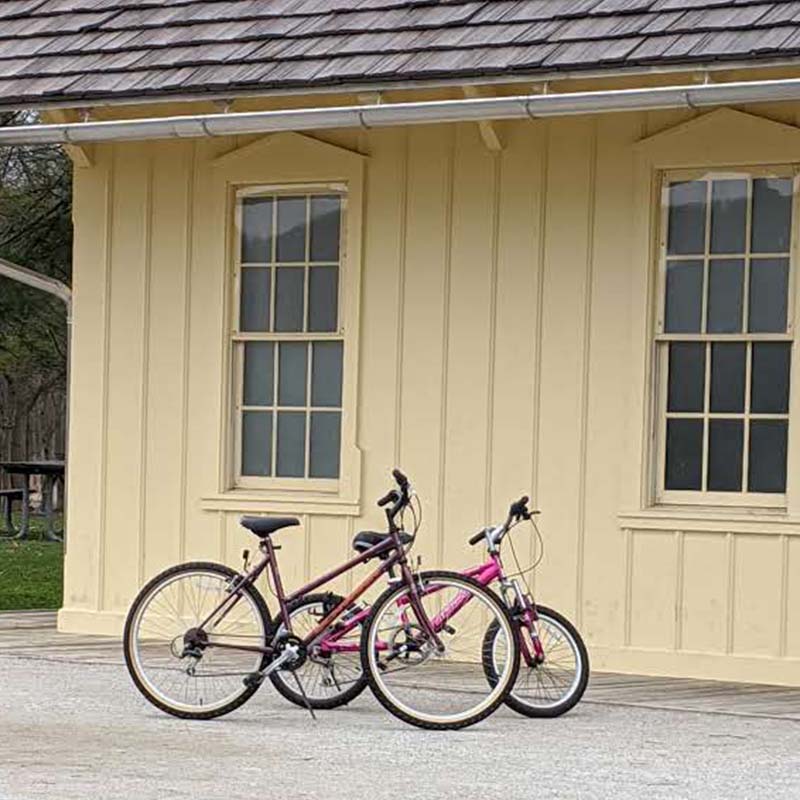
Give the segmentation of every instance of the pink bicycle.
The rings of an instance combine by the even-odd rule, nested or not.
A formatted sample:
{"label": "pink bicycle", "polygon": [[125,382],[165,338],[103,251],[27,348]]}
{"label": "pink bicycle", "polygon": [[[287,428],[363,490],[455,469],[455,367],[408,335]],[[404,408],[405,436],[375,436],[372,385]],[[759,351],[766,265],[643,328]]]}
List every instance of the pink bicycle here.
{"label": "pink bicycle", "polygon": [[[461,573],[484,586],[497,585],[511,613],[521,654],[521,667],[514,688],[504,701],[518,713],[531,717],[554,717],[565,713],[579,702],[587,686],[590,671],[588,654],[581,636],[569,620],[555,610],[536,604],[520,573],[510,575],[505,572],[501,556],[501,545],[507,534],[522,521],[533,520],[525,496],[511,506],[504,524],[483,529],[470,538],[470,544],[485,543],[487,560]],[[301,669],[305,695],[298,692],[290,673],[279,669],[270,676],[276,690],[293,703],[318,709],[330,709],[349,703],[371,683],[360,656],[364,631],[372,612],[370,607],[350,604],[341,619],[326,631]],[[333,592],[299,597],[291,604],[290,613],[294,630],[310,631],[344,600]],[[498,681],[507,651],[500,626],[492,620],[482,636],[481,654],[484,673],[491,684]],[[367,532],[356,535],[352,545],[357,552],[365,553],[381,535]],[[420,576],[432,596],[437,592],[436,573],[421,572]],[[403,608],[398,608],[395,613],[402,618]]]}

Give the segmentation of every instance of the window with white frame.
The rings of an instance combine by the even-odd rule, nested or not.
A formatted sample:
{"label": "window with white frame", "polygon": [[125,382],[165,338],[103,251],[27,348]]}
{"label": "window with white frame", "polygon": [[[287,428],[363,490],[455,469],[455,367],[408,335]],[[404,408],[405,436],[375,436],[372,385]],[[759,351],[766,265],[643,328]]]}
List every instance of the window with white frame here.
{"label": "window with white frame", "polygon": [[792,311],[793,226],[795,181],[792,169],[773,169],[699,175],[666,174],[663,181],[658,316],[656,339],[659,398],[657,418],[657,500],[668,502],[784,505],[786,492],[790,378],[793,340]]}
{"label": "window with white frame", "polygon": [[237,196],[238,323],[234,335],[236,387],[236,469],[239,484],[258,485],[263,479],[330,483],[340,475],[344,342],[340,320],[340,273],[342,268],[344,193],[342,186],[319,189],[248,190]]}

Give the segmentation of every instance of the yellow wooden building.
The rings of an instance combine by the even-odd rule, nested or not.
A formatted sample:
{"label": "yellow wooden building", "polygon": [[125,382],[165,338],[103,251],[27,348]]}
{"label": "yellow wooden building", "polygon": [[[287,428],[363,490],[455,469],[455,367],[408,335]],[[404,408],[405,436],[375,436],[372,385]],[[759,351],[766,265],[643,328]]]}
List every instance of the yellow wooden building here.
{"label": "yellow wooden building", "polygon": [[[75,240],[65,599],[58,625],[65,631],[119,632],[129,603],[148,577],[178,561],[207,557],[237,564],[250,539],[237,523],[241,513],[297,513],[303,525],[280,536],[289,587],[347,557],[355,531],[382,524],[374,500],[385,492],[393,465],[409,473],[426,509],[416,548],[428,566],[464,567],[477,557],[466,538],[526,492],[540,510],[546,550],[534,580],[537,598],[569,615],[585,635],[595,669],[800,684],[800,427],[800,374],[796,346],[800,70],[793,44],[800,32],[775,2],[715,17],[717,3],[638,4],[529,2],[379,3],[278,3],[262,0],[243,23],[208,14],[234,14],[235,3],[195,3],[170,10],[74,10],[39,18],[54,55],[30,59],[24,81],[0,59],[0,106],[40,107],[46,124],[0,132],[0,141],[62,141],[73,155]],[[531,539],[516,542],[523,559],[534,551]],[[23,48],[28,33],[0,33]]]}

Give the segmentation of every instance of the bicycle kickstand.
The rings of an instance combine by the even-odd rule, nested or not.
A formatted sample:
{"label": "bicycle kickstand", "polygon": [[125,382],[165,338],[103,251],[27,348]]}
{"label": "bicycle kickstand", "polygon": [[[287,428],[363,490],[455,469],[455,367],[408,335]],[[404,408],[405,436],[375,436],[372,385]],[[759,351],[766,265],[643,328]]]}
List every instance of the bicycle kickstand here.
{"label": "bicycle kickstand", "polygon": [[301,681],[299,677],[295,671],[290,672],[294,678],[294,679],[303,698],[304,703],[307,709],[310,713],[313,720],[316,722],[316,716],[313,708],[310,704],[307,696]]}

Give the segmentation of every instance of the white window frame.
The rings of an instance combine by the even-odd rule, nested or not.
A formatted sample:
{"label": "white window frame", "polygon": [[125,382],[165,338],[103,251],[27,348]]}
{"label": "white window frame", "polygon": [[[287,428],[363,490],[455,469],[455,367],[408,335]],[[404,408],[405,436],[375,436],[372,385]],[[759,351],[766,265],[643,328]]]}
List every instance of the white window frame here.
{"label": "white window frame", "polygon": [[[776,341],[794,342],[794,322],[798,240],[800,232],[800,169],[795,165],[717,167],[667,170],[660,171],[657,198],[660,205],[658,216],[657,271],[655,309],[655,329],[653,339],[654,389],[655,395],[652,437],[654,444],[654,500],[657,505],[727,507],[786,510],[788,493],[761,493],[745,491],[748,472],[751,348],[747,348],[744,414],[709,414],[709,400],[711,359],[708,347],[705,362],[704,407],[702,415],[694,412],[680,413],[670,412],[670,416],[700,418],[705,421],[704,430],[702,474],[703,488],[699,490],[669,490],[665,488],[666,432],[668,376],[668,341],[704,342],[720,341],[729,342]],[[789,257],[789,267],[786,333],[697,334],[669,333],[664,332],[664,314],[666,281],[669,184],[676,181],[707,180],[710,193],[711,179],[739,178],[752,178],[767,177],[791,177],[793,182],[790,252],[763,254],[770,257]],[[705,487],[707,475],[709,416],[713,418],[744,418],[744,445],[742,471],[743,492],[708,491]],[[792,454],[792,413],[795,373],[798,367],[792,346],[789,408],[786,414],[767,415],[759,414],[757,419],[787,419],[787,488],[791,480]],[[751,218],[752,204],[749,200],[746,211],[745,254],[723,254],[727,258],[744,258],[743,316],[746,323],[748,311]],[[701,328],[705,329],[710,238],[711,203],[707,201],[705,237]],[[698,255],[684,257],[689,260],[698,260]],[[681,260],[681,256],[670,256],[670,260]]]}
{"label": "white window frame", "polygon": [[[232,482],[235,489],[265,490],[330,494],[339,493],[345,464],[345,404],[348,400],[346,367],[349,344],[345,326],[348,241],[348,187],[344,182],[263,184],[238,188],[234,194],[234,218],[232,228],[233,261],[234,265],[231,317],[232,321],[230,341],[232,365]],[[241,262],[242,207],[244,198],[333,194],[341,197],[340,244],[338,266],[338,326],[335,332],[306,331],[300,332],[240,332],[241,270],[250,268]],[[341,341],[343,346],[342,396],[340,426],[339,478],[255,476],[242,474],[242,425],[243,411],[247,410],[243,403],[244,373],[244,343],[252,341],[289,342]],[[311,361],[309,357],[307,365],[306,388],[306,405],[284,409],[306,412],[305,462],[307,471],[310,457]],[[272,458],[273,474],[277,461],[277,412],[282,409],[277,402],[278,369],[274,369],[274,409]],[[271,319],[274,325],[276,262],[271,261]],[[306,273],[304,311],[308,310],[308,261],[291,264],[291,269],[303,269]],[[310,231],[307,223],[306,232],[306,250]]]}

